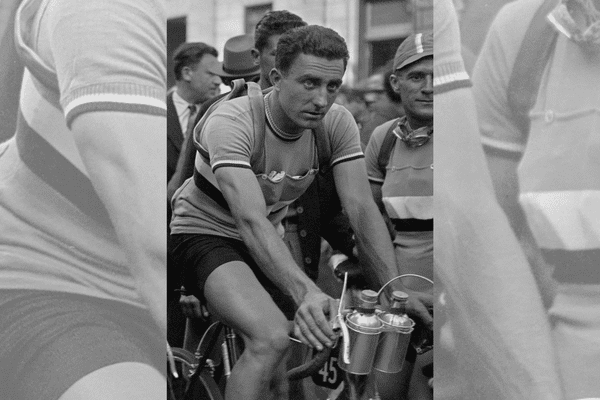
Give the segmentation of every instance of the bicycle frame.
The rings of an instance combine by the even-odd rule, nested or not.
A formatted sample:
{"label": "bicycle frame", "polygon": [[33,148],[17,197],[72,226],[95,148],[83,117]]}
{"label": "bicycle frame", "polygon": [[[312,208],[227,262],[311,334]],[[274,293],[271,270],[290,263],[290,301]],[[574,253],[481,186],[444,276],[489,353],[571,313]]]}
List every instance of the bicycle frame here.
{"label": "bicycle frame", "polygon": [[[237,335],[231,327],[227,326],[220,322],[214,322],[204,334],[197,348],[196,354],[193,356],[196,362],[192,363],[195,367],[194,371],[188,380],[182,400],[192,400],[193,385],[202,379],[207,380],[206,374],[209,358],[218,344],[224,329],[224,339],[221,343],[220,347],[223,360],[223,376],[226,382],[231,374],[231,370],[241,355],[241,350],[237,340]],[[295,369],[298,371],[291,371],[287,374],[289,379],[300,379],[313,374],[317,372],[327,361],[330,353],[320,352],[320,359],[312,362],[309,366],[302,366]],[[358,389],[365,384],[364,379],[344,379],[348,386],[349,393],[362,393],[364,389]],[[412,345],[418,353],[422,354],[430,350],[433,346],[431,342],[425,341],[418,346]],[[347,310],[342,310],[342,302],[340,302],[340,306],[337,317],[342,329],[346,327],[342,320]],[[342,301],[346,290],[346,278],[345,281],[342,296]],[[220,392],[216,398],[221,398],[222,394]],[[177,372],[171,365],[170,370]],[[385,287],[385,284],[379,293],[379,296]],[[216,384],[212,386],[219,388]],[[208,371],[212,374],[213,371]]]}

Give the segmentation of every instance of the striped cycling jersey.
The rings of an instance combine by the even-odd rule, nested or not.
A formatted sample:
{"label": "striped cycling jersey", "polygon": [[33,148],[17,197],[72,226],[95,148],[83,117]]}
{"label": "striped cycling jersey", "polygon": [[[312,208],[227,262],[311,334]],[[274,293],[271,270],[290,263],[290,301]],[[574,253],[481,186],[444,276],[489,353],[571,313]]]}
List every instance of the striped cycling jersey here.
{"label": "striped cycling jersey", "polygon": [[[239,97],[222,104],[211,114],[200,134],[199,145],[202,150],[196,157],[196,177],[188,179],[175,194],[172,200],[173,215],[170,227],[172,234],[210,234],[240,239],[238,230],[227,204],[220,191],[214,171],[224,167],[251,169],[256,177],[265,201],[267,217],[276,227],[285,215],[288,205],[301,196],[311,183],[319,169],[316,140],[308,129],[295,137],[283,137],[273,129],[268,111],[265,132],[258,141],[254,139],[259,136],[254,131],[253,118],[248,97]],[[341,106],[334,103],[322,121],[331,146],[330,166],[363,157],[357,127],[350,112]],[[256,157],[256,153],[261,153],[261,157]]]}
{"label": "striped cycling jersey", "polygon": [[0,147],[0,289],[21,289],[50,290],[118,300],[142,306],[112,225],[88,177],[88,173],[76,147],[70,125],[78,115],[96,111],[115,111],[165,116],[166,76],[165,52],[164,5],[159,1],[92,0],[83,2],[75,0],[24,0],[17,12],[15,23],[15,40],[18,53],[26,68],[22,84],[16,136]]}
{"label": "striped cycling jersey", "polygon": [[388,216],[392,219],[408,220],[406,219],[433,220],[433,138],[420,147],[409,147],[400,139],[396,139],[388,164],[383,171],[378,163],[378,159],[383,140],[391,125],[395,124],[398,120],[392,120],[378,127],[374,130],[365,153],[369,182],[382,185],[382,200]]}

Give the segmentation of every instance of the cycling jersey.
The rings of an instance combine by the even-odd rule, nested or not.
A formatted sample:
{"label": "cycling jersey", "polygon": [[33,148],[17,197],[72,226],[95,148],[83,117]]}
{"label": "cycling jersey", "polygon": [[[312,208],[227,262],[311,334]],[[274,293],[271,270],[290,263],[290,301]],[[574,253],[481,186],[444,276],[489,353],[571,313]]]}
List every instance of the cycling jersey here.
{"label": "cycling jersey", "polygon": [[[241,240],[235,222],[219,189],[214,173],[217,168],[230,167],[251,169],[256,176],[266,202],[268,218],[276,227],[285,216],[288,206],[309,187],[319,169],[316,142],[309,129],[293,137],[283,137],[272,129],[269,112],[266,112],[267,121],[263,143],[255,143],[255,135],[248,97],[240,97],[224,103],[211,114],[200,136],[200,144],[210,159],[198,154],[196,158],[197,182],[189,178],[173,196],[173,217],[171,223],[171,234],[196,233],[223,236]],[[358,129],[350,112],[334,103],[323,120],[325,130],[330,136],[331,152],[330,166],[363,157],[359,140]],[[263,159],[259,162],[250,163],[254,153],[264,150]]]}
{"label": "cycling jersey", "polygon": [[[0,281],[0,289],[25,289],[54,291],[122,301],[145,308],[137,292],[116,235],[88,178],[88,173],[79,155],[70,127],[71,122],[79,115],[96,111],[113,111],[165,115],[165,61],[164,9],[161,1],[134,2],[123,0],[95,1],[60,0],[24,0],[16,16],[16,38],[17,50],[26,67],[21,93],[19,121],[15,137],[0,146]],[[132,43],[130,37],[139,38]]]}

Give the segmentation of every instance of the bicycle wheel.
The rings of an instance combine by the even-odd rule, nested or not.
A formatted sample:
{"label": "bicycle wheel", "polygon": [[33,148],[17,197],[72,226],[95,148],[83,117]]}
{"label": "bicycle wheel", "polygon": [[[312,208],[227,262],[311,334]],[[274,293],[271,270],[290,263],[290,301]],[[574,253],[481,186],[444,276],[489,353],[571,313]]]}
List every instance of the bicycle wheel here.
{"label": "bicycle wheel", "polygon": [[[178,377],[174,377],[168,368],[168,384],[169,398],[172,400],[223,400],[223,396],[218,386],[210,374],[207,370],[203,370],[197,378],[192,383],[190,380],[197,366],[197,361],[192,353],[184,349],[178,348],[172,348],[173,357]],[[189,385],[187,396],[185,392]]]}

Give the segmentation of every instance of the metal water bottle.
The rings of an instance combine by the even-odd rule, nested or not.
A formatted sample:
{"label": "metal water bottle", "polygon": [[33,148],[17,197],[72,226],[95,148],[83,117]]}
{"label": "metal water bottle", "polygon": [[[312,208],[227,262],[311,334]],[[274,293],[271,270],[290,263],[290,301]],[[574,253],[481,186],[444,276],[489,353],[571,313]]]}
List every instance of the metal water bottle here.
{"label": "metal water bottle", "polygon": [[349,344],[350,348],[350,352],[349,363],[344,362],[344,357],[340,357],[339,362],[340,368],[347,372],[354,374],[363,375],[369,374],[372,368],[381,329],[382,323],[377,317],[375,313],[375,306],[377,302],[377,293],[371,290],[362,290],[360,297],[360,306],[346,317],[345,323],[348,329],[348,335],[344,336],[345,345]]}
{"label": "metal water bottle", "polygon": [[413,320],[406,315],[406,304],[408,299],[408,295],[401,291],[394,291],[392,294],[392,303],[389,311],[383,311],[376,316],[382,323],[382,331],[381,336],[377,350],[374,366],[376,370],[387,373],[395,373],[400,372],[405,358],[413,329],[415,324]]}

